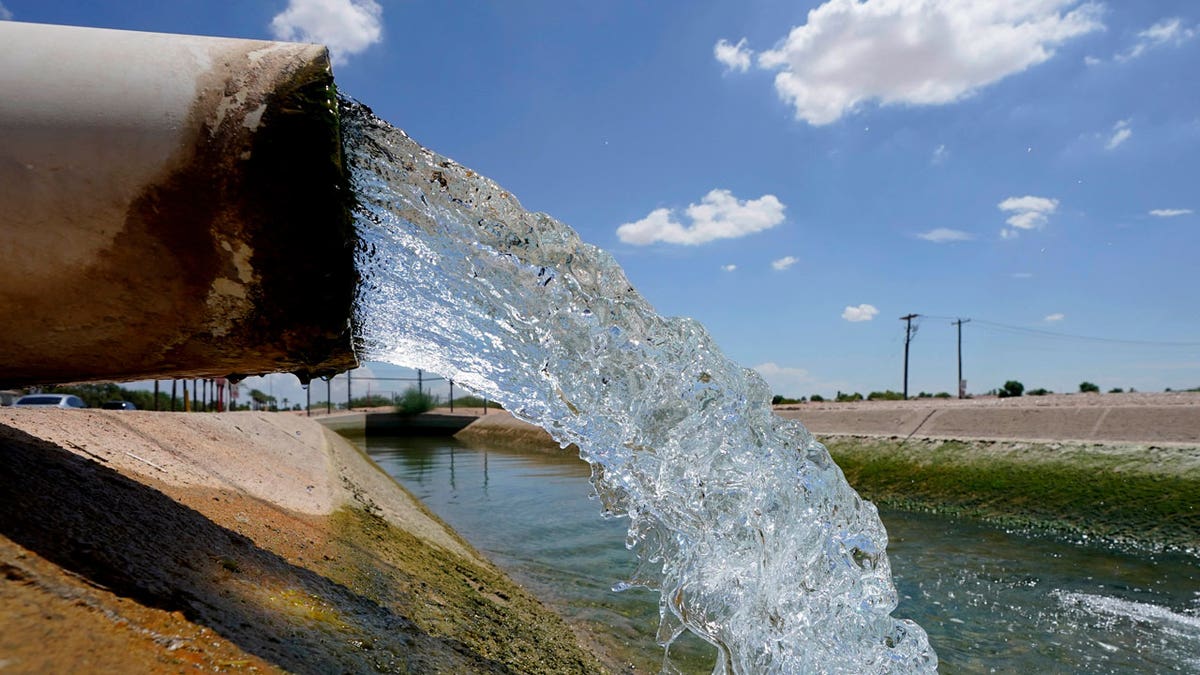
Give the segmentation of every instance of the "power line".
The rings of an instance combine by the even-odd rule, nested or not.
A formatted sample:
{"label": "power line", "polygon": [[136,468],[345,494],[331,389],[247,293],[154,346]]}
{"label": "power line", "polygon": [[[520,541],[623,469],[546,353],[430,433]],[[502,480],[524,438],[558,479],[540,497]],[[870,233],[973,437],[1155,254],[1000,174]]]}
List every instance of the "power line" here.
{"label": "power line", "polygon": [[986,327],[1006,330],[1045,337],[1115,344],[1164,347],[1200,347],[1200,342],[1160,341],[1111,338],[1088,336],[1017,326],[990,321],[983,319],[973,319],[976,324]]}
{"label": "power line", "polygon": [[957,321],[972,322],[981,327],[990,330],[1008,331],[1049,338],[1076,340],[1104,343],[1160,347],[1183,348],[1200,347],[1200,342],[1139,340],[1088,336],[1019,326],[977,318],[961,319],[959,317],[932,315],[925,314],[920,317],[930,319],[938,319],[951,321],[952,325]]}

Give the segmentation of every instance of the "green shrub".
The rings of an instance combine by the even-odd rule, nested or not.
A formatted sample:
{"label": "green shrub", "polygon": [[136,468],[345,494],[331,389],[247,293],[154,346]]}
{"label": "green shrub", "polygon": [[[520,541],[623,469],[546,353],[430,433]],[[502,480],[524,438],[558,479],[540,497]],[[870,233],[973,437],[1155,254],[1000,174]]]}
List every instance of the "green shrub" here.
{"label": "green shrub", "polygon": [[1011,380],[1006,382],[998,392],[999,398],[1016,397],[1020,397],[1024,391],[1024,386],[1020,381]]}
{"label": "green shrub", "polygon": [[847,393],[838,392],[836,399],[837,402],[851,402],[863,400],[863,396],[857,392],[851,394]]}
{"label": "green shrub", "polygon": [[1113,394],[1117,394],[1124,393],[1124,392],[1123,388],[1114,388],[1110,389],[1108,393]]}
{"label": "green shrub", "polygon": [[1100,388],[1096,384],[1086,381],[1080,383],[1079,388],[1080,393],[1100,393]]}
{"label": "green shrub", "polygon": [[933,396],[934,398],[945,399],[953,398],[951,394],[947,392],[939,392]]}
{"label": "green shrub", "polygon": [[889,390],[881,392],[875,391],[869,393],[866,400],[903,400],[904,397],[902,393]]}
{"label": "green shrub", "polygon": [[429,411],[434,407],[435,403],[434,397],[428,393],[411,387],[404,392],[397,401],[396,406],[396,411],[401,414],[412,415],[423,413]]}
{"label": "green shrub", "polygon": [[1054,393],[1044,388],[1038,388],[1030,391],[1026,393],[1031,396],[1042,396]]}
{"label": "green shrub", "polygon": [[814,394],[809,397],[810,402],[823,402],[826,400],[819,394]]}

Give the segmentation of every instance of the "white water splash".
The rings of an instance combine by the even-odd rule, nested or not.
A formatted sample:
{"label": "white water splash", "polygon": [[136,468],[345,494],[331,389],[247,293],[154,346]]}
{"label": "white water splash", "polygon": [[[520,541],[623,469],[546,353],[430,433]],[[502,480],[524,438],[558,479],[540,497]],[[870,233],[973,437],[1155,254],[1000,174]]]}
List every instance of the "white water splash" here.
{"label": "white water splash", "polygon": [[800,424],[774,417],[768,404],[770,392],[759,376],[727,360],[696,321],[659,317],[631,285],[608,253],[582,242],[571,229],[545,215],[526,212],[513,197],[491,181],[425,149],[360,106],[342,104],[348,160],[360,204],[358,265],[363,277],[356,320],[362,356],[436,372],[500,402],[516,416],[545,427],[561,444],[575,443],[593,468],[593,483],[607,513],[630,517],[627,542],[641,562],[630,584],[661,590],[659,642],[667,646],[686,629],[718,647],[716,673],[934,672],[938,662],[920,626],[890,617],[897,600],[885,551],[886,535],[873,505],[858,498],[826,451]]}
{"label": "white water splash", "polygon": [[1083,609],[1098,617],[1158,625],[1168,630],[1174,630],[1174,634],[1195,639],[1200,641],[1200,616],[1177,612],[1163,606],[1100,595],[1056,590],[1052,593],[1063,607]]}

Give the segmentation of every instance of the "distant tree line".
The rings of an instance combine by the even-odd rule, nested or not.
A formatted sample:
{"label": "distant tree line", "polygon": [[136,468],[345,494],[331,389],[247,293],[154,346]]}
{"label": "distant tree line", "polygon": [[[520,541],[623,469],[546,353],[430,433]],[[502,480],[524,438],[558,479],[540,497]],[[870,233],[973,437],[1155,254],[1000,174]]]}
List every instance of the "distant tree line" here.
{"label": "distant tree line", "polygon": [[[140,410],[155,410],[155,394],[151,391],[127,388],[115,383],[91,383],[42,387],[41,392],[76,395],[90,408],[101,408],[105,402],[124,401],[132,403]],[[353,408],[392,408],[401,414],[417,414],[428,411],[442,404],[442,397],[411,387],[403,393],[387,395],[377,393],[353,398],[348,405]],[[232,400],[227,403],[227,410],[247,410],[276,412],[282,410],[303,411],[302,403],[293,403],[286,398],[281,399],[257,389],[251,389],[241,396],[242,404]],[[452,405],[457,408],[481,408],[502,409],[501,404],[473,395],[464,395],[454,398]],[[169,386],[157,396],[158,410],[170,412],[172,403]],[[347,409],[347,402],[311,402],[310,410],[323,410],[328,407],[340,410]],[[189,400],[191,410],[199,412],[215,410],[206,400]],[[179,390],[175,398],[175,411],[184,411],[183,391]]]}
{"label": "distant tree line", "polygon": [[[807,401],[816,402],[823,402],[827,400],[821,394],[814,394],[809,397],[802,397],[798,399],[785,397],[781,395],[775,395],[771,401],[773,405],[781,405],[803,403]],[[903,400],[903,394],[890,390],[869,392],[865,400]],[[834,399],[838,402],[852,402],[864,400],[863,395],[857,391],[851,393],[838,391]],[[945,399],[952,398],[948,392],[940,392],[933,394],[926,392],[920,392],[915,398],[938,398]]]}
{"label": "distant tree line", "polygon": [[[1001,387],[990,390],[986,394],[1004,398],[1019,397],[1024,395],[1033,396],[1042,396],[1055,393],[1050,390],[1041,387],[1026,391],[1024,384],[1016,380],[1008,380]],[[777,394],[771,399],[772,405],[783,405],[810,402],[823,402],[828,399],[819,394],[814,394],[808,397],[793,398]],[[870,401],[882,400],[887,401],[902,400],[904,397],[902,393],[890,390],[870,392],[865,398]],[[838,391],[833,400],[839,402],[851,402],[865,400],[860,392],[846,392]],[[1077,388],[1080,393],[1101,393],[1101,388],[1091,381],[1082,381]],[[946,399],[953,398],[949,392],[930,393],[922,391],[913,398],[922,399],[933,398]],[[1127,389],[1115,387],[1108,390],[1108,394],[1136,393],[1137,389],[1131,387]],[[1174,390],[1185,392],[1200,392],[1200,386],[1188,389]],[[1172,392],[1172,388],[1166,388],[1164,392]]]}
{"label": "distant tree line", "polygon": [[[1015,380],[1009,380],[1001,387],[987,392],[1001,398],[1018,397],[1024,394],[1031,396],[1042,396],[1055,393],[1042,387],[1025,392],[1023,383]],[[1089,381],[1084,381],[1079,384],[1078,389],[1080,393],[1100,393],[1101,389],[1097,384]],[[1126,393],[1125,389],[1118,387],[1109,389],[1108,393],[1113,394]],[[1128,393],[1137,393],[1136,388],[1130,387]],[[1199,387],[1188,391],[1200,391]],[[1164,391],[1171,392],[1170,387]]]}

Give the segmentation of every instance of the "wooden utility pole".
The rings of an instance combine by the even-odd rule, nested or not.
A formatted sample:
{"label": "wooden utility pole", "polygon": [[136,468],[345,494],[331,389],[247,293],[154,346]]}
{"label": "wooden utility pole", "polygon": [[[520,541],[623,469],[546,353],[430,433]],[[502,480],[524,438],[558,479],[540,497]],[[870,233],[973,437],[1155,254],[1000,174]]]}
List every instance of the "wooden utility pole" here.
{"label": "wooden utility pole", "polygon": [[913,313],[899,318],[906,321],[905,352],[904,357],[903,394],[904,400],[908,400],[908,372],[909,346],[913,334],[912,323],[912,319],[916,318],[920,315]]}
{"label": "wooden utility pole", "polygon": [[957,326],[958,368],[958,398],[961,399],[965,398],[965,383],[963,379],[962,366],[962,324],[970,321],[970,319],[963,320],[961,318],[951,324]]}

